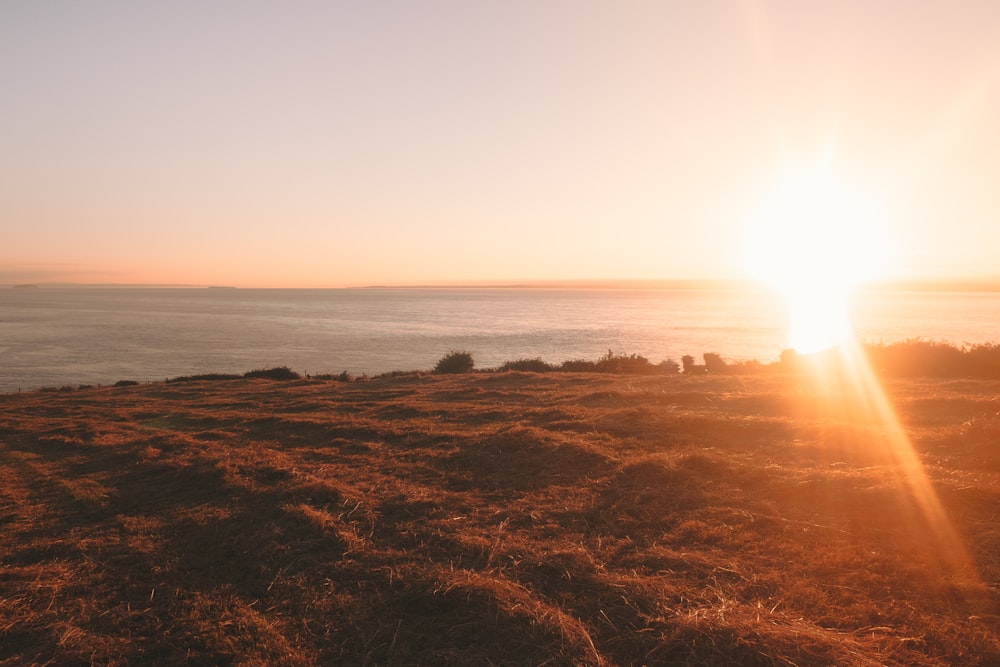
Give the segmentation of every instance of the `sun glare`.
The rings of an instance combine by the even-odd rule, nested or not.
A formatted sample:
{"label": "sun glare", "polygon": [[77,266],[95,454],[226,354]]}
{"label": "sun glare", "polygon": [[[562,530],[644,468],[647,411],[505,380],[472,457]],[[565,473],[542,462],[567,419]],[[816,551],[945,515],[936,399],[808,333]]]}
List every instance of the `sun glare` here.
{"label": "sun glare", "polygon": [[748,224],[745,245],[749,267],[754,277],[782,293],[789,309],[789,345],[801,353],[813,352],[840,344],[852,334],[848,315],[848,299],[858,286],[879,276],[888,255],[883,220],[876,207],[862,196],[841,186],[827,170],[806,173],[790,171]]}

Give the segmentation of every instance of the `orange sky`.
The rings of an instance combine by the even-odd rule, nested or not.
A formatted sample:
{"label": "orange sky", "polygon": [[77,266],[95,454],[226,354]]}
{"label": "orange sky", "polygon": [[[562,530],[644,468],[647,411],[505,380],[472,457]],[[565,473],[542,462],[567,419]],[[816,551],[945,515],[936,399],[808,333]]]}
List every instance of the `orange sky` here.
{"label": "orange sky", "polygon": [[614,278],[736,278],[745,275],[746,221],[791,168],[826,163],[838,181],[878,202],[893,249],[889,276],[1000,278],[995,256],[1000,245],[1000,70],[1000,2],[877,1],[873,2],[489,2],[351,3],[58,1],[38,3],[17,0],[0,4],[0,226],[0,284],[58,281],[324,287],[371,284]]}

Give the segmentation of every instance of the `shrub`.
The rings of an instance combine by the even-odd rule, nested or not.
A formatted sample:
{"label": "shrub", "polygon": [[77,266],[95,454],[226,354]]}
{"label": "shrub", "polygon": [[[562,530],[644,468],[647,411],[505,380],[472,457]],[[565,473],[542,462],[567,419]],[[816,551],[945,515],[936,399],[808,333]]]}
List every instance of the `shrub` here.
{"label": "shrub", "polygon": [[696,365],[693,355],[685,355],[681,357],[683,368],[683,372],[686,374],[698,374],[706,372],[706,367],[702,365]]}
{"label": "shrub", "polygon": [[610,349],[606,356],[601,357],[596,364],[596,370],[600,372],[631,374],[641,374],[652,373],[656,371],[655,366],[651,365],[647,358],[637,354],[625,355],[627,354],[615,355]]}
{"label": "shrub", "polygon": [[114,383],[114,387],[119,387],[134,386],[140,384],[136,381],[132,380],[120,380]]}
{"label": "shrub", "polygon": [[918,339],[910,339],[890,344],[869,344],[865,346],[865,353],[873,368],[882,375],[893,376],[983,377],[995,378],[1000,376],[1000,345],[989,343],[966,347],[956,347],[944,342],[935,342]]}
{"label": "shrub", "polygon": [[[882,377],[961,377],[1000,378],[1000,345],[993,343],[959,347],[944,342],[910,339],[891,343],[868,343],[863,346],[863,352],[873,371]],[[780,362],[782,369],[797,372],[819,368],[841,370],[845,363],[841,354],[832,349],[809,354],[801,354],[791,350],[782,350]]]}
{"label": "shrub", "polygon": [[713,373],[727,373],[727,364],[718,353],[704,353],[703,356],[706,372]]}
{"label": "shrub", "polygon": [[661,373],[668,374],[676,374],[680,372],[680,365],[675,361],[669,358],[662,361],[658,364],[658,368]]}
{"label": "shrub", "polygon": [[566,360],[559,366],[560,370],[567,372],[594,372],[597,370],[595,362],[584,360]]}
{"label": "shrub", "polygon": [[780,357],[780,365],[787,370],[795,370],[800,363],[800,355],[796,350],[789,348],[781,350]]}
{"label": "shrub", "polygon": [[201,374],[188,376],[182,376],[166,379],[166,383],[200,381],[219,381],[241,379],[243,376],[237,374],[215,373],[209,373],[205,374]]}
{"label": "shrub", "polygon": [[970,371],[974,374],[983,377],[996,378],[1000,377],[1000,344],[994,343],[986,343],[984,344],[976,345],[966,350],[966,358]]}
{"label": "shrub", "polygon": [[276,380],[296,380],[302,377],[296,372],[285,366],[268,369],[257,369],[244,373],[243,378],[262,378]]}
{"label": "shrub", "polygon": [[498,368],[499,371],[515,371],[538,372],[547,372],[555,370],[555,367],[545,362],[539,358],[533,359],[523,359],[506,362]]}
{"label": "shrub", "polygon": [[600,357],[597,361],[575,360],[568,360],[562,363],[558,370],[569,372],[592,372],[622,374],[651,374],[667,372],[676,372],[677,366],[674,362],[668,360],[657,365],[651,364],[646,357],[636,354],[623,354],[617,355],[609,350],[607,355]]}
{"label": "shrub", "polygon": [[470,353],[464,352],[452,351],[438,361],[434,370],[435,373],[462,373],[471,372],[474,366],[474,362]]}

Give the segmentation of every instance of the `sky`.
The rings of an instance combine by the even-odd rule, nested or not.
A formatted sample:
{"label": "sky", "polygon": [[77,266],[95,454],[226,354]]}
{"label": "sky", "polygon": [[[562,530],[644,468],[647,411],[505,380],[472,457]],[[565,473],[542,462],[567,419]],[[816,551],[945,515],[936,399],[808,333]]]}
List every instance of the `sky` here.
{"label": "sky", "polygon": [[5,0],[0,15],[0,284],[60,282],[298,287],[616,279],[729,279],[747,276],[747,223],[790,170],[824,166],[838,184],[875,202],[891,248],[884,275],[903,278],[997,278],[1000,243],[1000,2],[906,0],[589,2],[584,0],[371,2]]}

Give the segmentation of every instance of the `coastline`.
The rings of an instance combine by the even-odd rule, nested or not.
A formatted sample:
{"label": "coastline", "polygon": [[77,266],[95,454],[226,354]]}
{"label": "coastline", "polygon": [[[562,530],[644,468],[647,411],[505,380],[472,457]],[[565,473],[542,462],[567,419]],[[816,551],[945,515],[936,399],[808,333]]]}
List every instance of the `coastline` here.
{"label": "coastline", "polygon": [[[640,354],[654,363],[709,352],[725,355],[728,361],[775,362],[787,344],[786,315],[780,300],[763,292],[704,290],[435,289],[261,290],[231,289],[41,289],[0,291],[0,304],[6,318],[1,324],[0,391],[78,384],[110,384],[122,379],[149,381],[202,372],[240,373],[250,368],[286,364],[302,373],[372,375],[410,369],[430,369],[440,356],[453,348],[473,352],[479,367],[495,367],[520,358],[541,358],[551,363],[595,358],[611,349],[617,354]],[[955,345],[978,344],[1000,340],[1000,328],[993,314],[1000,308],[1000,293],[892,293],[876,294],[856,303],[851,318],[861,342],[893,342],[918,336]]]}

